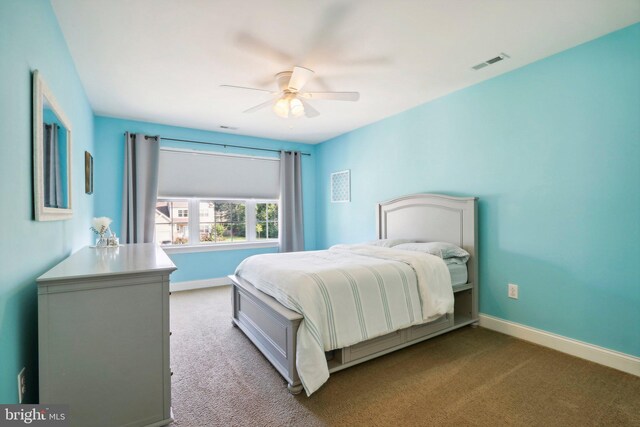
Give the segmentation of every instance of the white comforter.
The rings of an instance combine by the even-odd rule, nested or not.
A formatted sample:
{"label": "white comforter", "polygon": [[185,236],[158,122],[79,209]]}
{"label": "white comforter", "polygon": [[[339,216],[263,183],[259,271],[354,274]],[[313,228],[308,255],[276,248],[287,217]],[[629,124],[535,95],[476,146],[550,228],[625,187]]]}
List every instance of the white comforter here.
{"label": "white comforter", "polygon": [[364,245],[337,245],[328,250],[252,256],[244,260],[237,268],[236,274],[249,281],[258,289],[272,296],[286,307],[303,315],[297,336],[296,363],[298,374],[308,396],[316,390],[330,377],[324,352],[344,347],[400,329],[431,320],[453,311],[453,295],[449,272],[441,258],[423,253]]}

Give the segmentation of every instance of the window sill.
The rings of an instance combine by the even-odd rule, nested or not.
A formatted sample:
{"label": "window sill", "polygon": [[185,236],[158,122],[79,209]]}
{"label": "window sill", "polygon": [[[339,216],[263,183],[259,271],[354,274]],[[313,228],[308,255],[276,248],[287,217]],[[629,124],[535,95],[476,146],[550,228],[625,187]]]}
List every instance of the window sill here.
{"label": "window sill", "polygon": [[262,248],[278,247],[280,243],[276,240],[271,241],[257,242],[228,243],[193,245],[169,246],[161,246],[164,251],[168,254],[191,253],[217,251],[240,250]]}

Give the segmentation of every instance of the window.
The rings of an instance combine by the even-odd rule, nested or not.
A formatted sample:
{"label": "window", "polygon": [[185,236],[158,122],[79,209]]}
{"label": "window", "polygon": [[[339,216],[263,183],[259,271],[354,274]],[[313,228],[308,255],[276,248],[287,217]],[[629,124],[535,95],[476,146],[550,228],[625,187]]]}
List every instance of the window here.
{"label": "window", "polygon": [[278,239],[278,203],[256,203],[256,235],[258,240],[271,239]]}
{"label": "window", "polygon": [[246,206],[244,202],[230,202],[212,201],[199,201],[199,208],[200,212],[208,212],[208,222],[200,221],[199,228],[200,233],[199,243],[214,242],[212,243],[246,241]]}
{"label": "window", "polygon": [[[155,224],[156,242],[165,245],[184,245],[189,243],[188,210],[188,200],[158,200],[156,207],[155,218]],[[183,211],[184,215],[179,214]]]}
{"label": "window", "polygon": [[277,156],[262,157],[204,151],[186,150],[164,147],[160,151],[158,198],[156,217],[156,241],[171,251],[180,252],[193,252],[235,247],[239,245],[271,246],[277,244],[279,233],[278,209],[280,160]]}
{"label": "window", "polygon": [[156,209],[156,242],[166,246],[174,246],[187,245],[194,247],[200,245],[220,245],[232,243],[242,243],[274,241],[278,239],[278,202],[273,200],[227,200],[192,198],[190,199],[158,199]]}

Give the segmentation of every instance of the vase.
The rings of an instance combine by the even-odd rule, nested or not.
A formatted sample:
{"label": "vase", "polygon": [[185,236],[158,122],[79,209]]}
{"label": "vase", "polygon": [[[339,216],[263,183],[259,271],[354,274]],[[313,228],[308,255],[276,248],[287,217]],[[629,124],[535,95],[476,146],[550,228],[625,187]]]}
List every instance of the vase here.
{"label": "vase", "polygon": [[98,238],[97,237],[95,246],[98,248],[103,247],[107,247],[108,245],[108,241],[107,237],[103,234],[100,234]]}

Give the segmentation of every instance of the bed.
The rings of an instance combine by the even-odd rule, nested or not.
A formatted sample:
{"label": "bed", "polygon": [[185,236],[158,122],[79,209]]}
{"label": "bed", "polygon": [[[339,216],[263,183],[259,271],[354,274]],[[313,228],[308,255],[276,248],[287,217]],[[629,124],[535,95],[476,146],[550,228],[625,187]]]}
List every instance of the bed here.
{"label": "bed", "polygon": [[[377,204],[376,211],[378,239],[411,239],[415,241],[452,243],[467,251],[470,256],[466,264],[466,282],[452,285],[453,305],[451,312],[436,316],[418,324],[414,322],[409,326],[378,336],[325,352],[323,358],[329,374],[464,326],[478,324],[478,297],[477,198],[465,198],[431,194],[416,194]],[[241,329],[287,381],[289,391],[295,395],[303,390],[298,368],[305,360],[298,361],[298,345],[305,347],[303,332],[307,326],[303,321],[302,311],[289,309],[272,297],[259,290],[250,281],[237,274],[230,276],[233,286],[233,324]]]}

